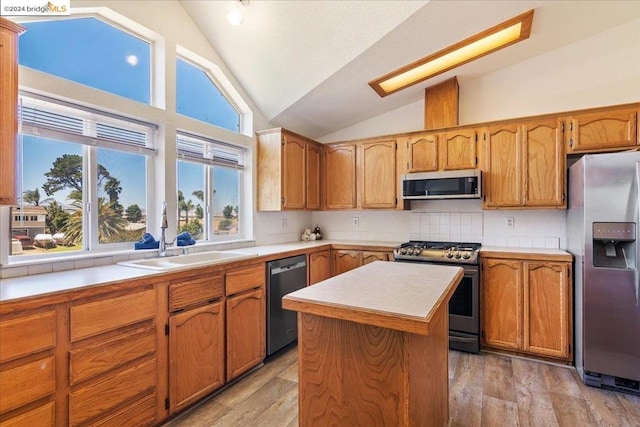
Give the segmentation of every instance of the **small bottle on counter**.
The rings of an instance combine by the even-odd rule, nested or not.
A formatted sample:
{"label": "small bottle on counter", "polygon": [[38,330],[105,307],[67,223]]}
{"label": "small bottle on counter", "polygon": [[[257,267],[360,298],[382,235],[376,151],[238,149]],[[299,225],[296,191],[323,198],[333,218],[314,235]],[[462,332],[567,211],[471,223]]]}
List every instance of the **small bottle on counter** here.
{"label": "small bottle on counter", "polygon": [[323,237],[322,233],[318,225],[317,224],[313,231],[313,235],[314,233],[316,237],[315,240],[321,240]]}

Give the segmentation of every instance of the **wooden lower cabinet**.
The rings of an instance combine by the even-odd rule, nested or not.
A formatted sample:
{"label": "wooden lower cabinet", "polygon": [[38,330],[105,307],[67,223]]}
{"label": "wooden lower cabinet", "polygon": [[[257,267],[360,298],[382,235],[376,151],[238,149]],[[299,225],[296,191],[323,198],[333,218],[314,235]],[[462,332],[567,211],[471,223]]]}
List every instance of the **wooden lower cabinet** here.
{"label": "wooden lower cabinet", "polygon": [[227,310],[227,326],[226,330],[227,346],[227,381],[234,379],[263,362],[266,354],[266,302],[264,286],[227,298],[226,302]]}
{"label": "wooden lower cabinet", "polygon": [[225,349],[224,341],[225,327],[225,304],[221,301],[172,315],[169,319],[169,402],[170,414],[178,411],[193,403],[221,386],[225,383],[224,367]]}
{"label": "wooden lower cabinet", "polygon": [[324,251],[313,253],[309,255],[309,275],[308,284],[312,285],[327,279],[331,277],[331,250],[324,250]]}
{"label": "wooden lower cabinet", "polygon": [[332,275],[335,276],[351,270],[356,268],[362,265],[362,252],[357,250],[333,250],[332,253],[333,260],[332,269]]}
{"label": "wooden lower cabinet", "polygon": [[386,252],[372,251],[362,251],[362,261],[363,265],[365,265],[375,261],[388,261],[392,255]]}
{"label": "wooden lower cabinet", "polygon": [[55,425],[55,402],[48,402],[48,403],[15,416],[4,421],[0,421],[0,427],[51,427]]}
{"label": "wooden lower cabinet", "polygon": [[565,262],[487,258],[482,260],[482,277],[481,281],[482,297],[482,330],[481,334],[483,346],[514,351],[534,355],[560,359],[567,362],[571,361],[572,322],[570,314],[572,310],[571,275],[571,262]]}

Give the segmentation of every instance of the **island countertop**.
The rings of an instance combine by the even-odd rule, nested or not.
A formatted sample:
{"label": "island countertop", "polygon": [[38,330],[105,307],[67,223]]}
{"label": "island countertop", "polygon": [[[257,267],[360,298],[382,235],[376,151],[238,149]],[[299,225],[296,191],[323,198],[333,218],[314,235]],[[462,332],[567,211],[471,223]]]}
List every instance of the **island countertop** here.
{"label": "island countertop", "polygon": [[423,335],[429,335],[432,318],[442,304],[447,303],[463,276],[463,268],[416,263],[398,263],[377,261],[366,265],[289,294],[283,298],[283,308],[295,311],[302,312]]}

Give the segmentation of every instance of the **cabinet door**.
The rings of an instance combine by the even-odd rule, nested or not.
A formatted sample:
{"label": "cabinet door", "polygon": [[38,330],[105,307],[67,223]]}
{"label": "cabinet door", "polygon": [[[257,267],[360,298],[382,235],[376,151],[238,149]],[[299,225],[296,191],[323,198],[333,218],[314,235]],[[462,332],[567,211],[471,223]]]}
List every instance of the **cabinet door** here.
{"label": "cabinet door", "polygon": [[486,131],[486,146],[487,154],[485,163],[486,171],[484,178],[485,191],[484,202],[484,207],[513,207],[522,206],[524,202],[522,179],[522,144],[518,125],[495,126],[491,127]]}
{"label": "cabinet door", "polygon": [[30,410],[14,417],[0,422],[0,427],[51,427],[55,426],[55,402],[49,402],[48,403]]}
{"label": "cabinet door", "polygon": [[362,261],[363,265],[376,261],[387,261],[391,258],[389,258],[389,254],[387,252],[369,251],[363,251],[362,254]]}
{"label": "cabinet door", "polygon": [[333,250],[333,274],[334,276],[348,271],[356,268],[362,265],[362,254],[360,251],[346,250]]}
{"label": "cabinet door", "polygon": [[438,145],[437,143],[438,137],[435,133],[430,135],[425,135],[409,139],[408,143],[409,163],[409,172],[417,172],[438,171]]}
{"label": "cabinet door", "polygon": [[283,168],[282,173],[283,179],[282,183],[283,193],[283,197],[282,204],[285,209],[305,209],[305,163],[306,141],[299,137],[283,133],[282,148],[282,162]]}
{"label": "cabinet door", "polygon": [[324,171],[323,175],[324,183],[324,197],[326,209],[355,209],[357,204],[356,199],[356,146],[352,144],[327,147],[324,147]]}
{"label": "cabinet door", "polygon": [[612,151],[618,148],[632,147],[638,144],[636,129],[637,111],[632,109],[622,109],[624,110],[608,111],[571,116],[568,122],[568,128],[567,153],[586,152]]}
{"label": "cabinet door", "polygon": [[361,144],[361,185],[362,191],[361,200],[362,208],[368,209],[375,208],[395,208],[396,204],[396,144],[395,140],[387,140]]}
{"label": "cabinet door", "polygon": [[17,63],[18,53],[18,34],[24,28],[4,18],[0,18],[0,94],[0,116],[2,120],[2,126],[0,126],[0,205],[8,205],[15,204],[15,178],[16,156],[17,110],[18,80],[18,67]]}
{"label": "cabinet door", "polygon": [[307,142],[306,149],[306,203],[305,205],[306,209],[320,209],[321,200],[320,175],[320,168],[321,164],[320,160],[321,156],[321,147],[317,144],[313,142]]}
{"label": "cabinet door", "polygon": [[311,285],[327,279],[331,276],[331,263],[330,250],[326,250],[324,251],[310,254],[309,259],[309,285]]}
{"label": "cabinet door", "polygon": [[194,402],[224,384],[224,306],[221,301],[174,315],[169,318],[170,333],[169,338],[169,372],[170,412],[173,413]]}
{"label": "cabinet door", "polygon": [[447,170],[474,169],[477,165],[476,142],[476,130],[459,130],[445,133],[438,143],[441,150],[441,158],[440,169]]}
{"label": "cabinet door", "polygon": [[522,348],[522,327],[523,323],[522,314],[523,299],[522,294],[522,262],[497,259],[484,259],[482,265],[482,305],[481,309],[482,317],[482,338],[483,344],[489,346],[516,350]]}
{"label": "cabinet door", "polygon": [[524,153],[525,159],[523,163],[526,194],[525,205],[535,207],[566,207],[565,188],[565,157],[561,126],[558,120],[552,119],[544,121],[529,122],[523,125]]}
{"label": "cabinet door", "polygon": [[258,288],[227,299],[227,380],[229,381],[263,362],[266,352],[266,323],[265,316],[266,308],[264,288]]}
{"label": "cabinet door", "polygon": [[569,335],[570,325],[569,317],[571,310],[571,290],[569,284],[570,264],[566,263],[536,262],[524,262],[524,351],[545,356],[564,358],[569,357],[569,343],[571,339]]}

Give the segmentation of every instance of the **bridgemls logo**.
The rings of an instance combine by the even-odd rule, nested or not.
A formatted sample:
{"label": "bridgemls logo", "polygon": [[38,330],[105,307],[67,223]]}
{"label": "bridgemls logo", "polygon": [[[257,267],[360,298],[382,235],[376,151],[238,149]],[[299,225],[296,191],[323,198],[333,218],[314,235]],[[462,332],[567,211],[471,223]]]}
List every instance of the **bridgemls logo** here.
{"label": "bridgemls logo", "polygon": [[54,15],[70,15],[70,0],[58,0],[55,2],[50,1],[44,4],[38,4],[39,0],[30,1],[20,0],[3,0],[3,5],[0,11],[0,15],[5,16],[15,16]]}

